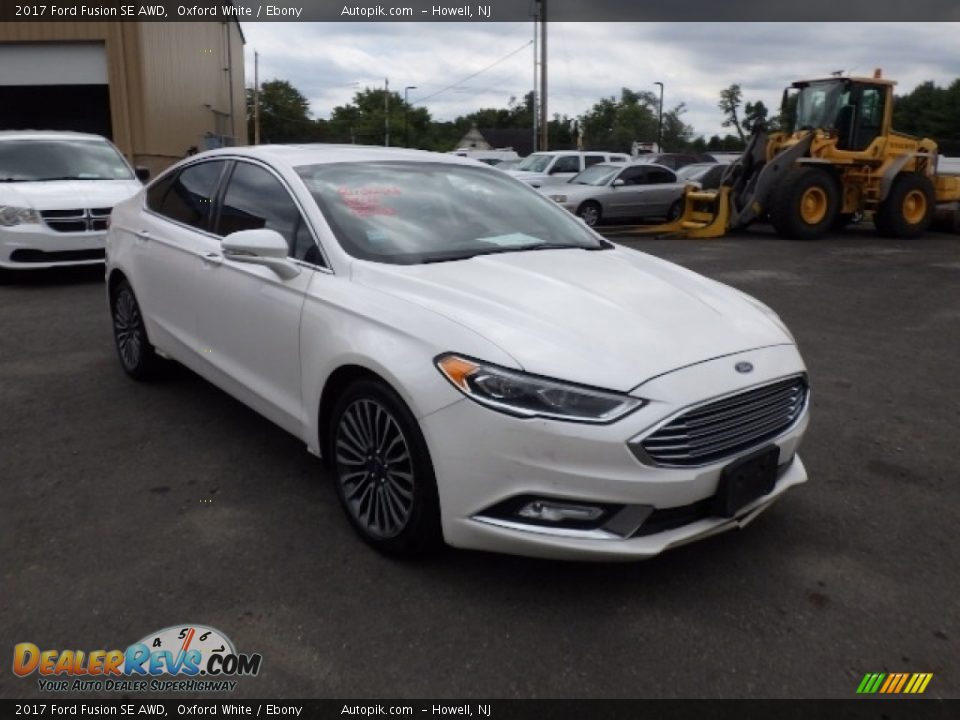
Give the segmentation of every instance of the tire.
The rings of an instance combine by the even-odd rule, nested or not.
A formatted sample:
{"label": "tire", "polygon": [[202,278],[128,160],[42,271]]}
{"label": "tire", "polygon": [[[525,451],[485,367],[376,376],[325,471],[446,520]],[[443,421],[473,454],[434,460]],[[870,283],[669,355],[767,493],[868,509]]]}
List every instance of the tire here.
{"label": "tire", "polygon": [[780,180],[771,205],[770,221],[779,236],[790,239],[811,240],[820,238],[834,227],[839,210],[840,191],[836,179],[825,170],[813,167],[796,166],[789,169]]}
{"label": "tire", "polygon": [[161,362],[148,338],[141,311],[135,295],[129,283],[124,279],[118,285],[111,298],[111,314],[115,344],[121,365],[126,373],[135,380],[144,381],[153,379],[159,374]]}
{"label": "tire", "polygon": [[880,206],[874,216],[875,227],[882,236],[898,238],[916,238],[928,230],[933,220],[936,208],[935,190],[932,182],[927,176],[914,173],[902,173],[896,179],[887,197]]}
{"label": "tire", "polygon": [[442,545],[439,504],[435,477],[427,446],[416,419],[401,398],[387,384],[371,379],[362,379],[351,384],[338,399],[332,412],[327,445],[339,499],[348,519],[362,539],[381,553],[400,558],[418,557]]}
{"label": "tire", "polygon": [[673,222],[679,218],[683,210],[683,199],[678,199],[670,206],[667,212],[666,219],[669,222]]}
{"label": "tire", "polygon": [[594,201],[586,201],[579,206],[576,214],[590,227],[595,227],[600,224],[602,217],[602,211],[600,205]]}

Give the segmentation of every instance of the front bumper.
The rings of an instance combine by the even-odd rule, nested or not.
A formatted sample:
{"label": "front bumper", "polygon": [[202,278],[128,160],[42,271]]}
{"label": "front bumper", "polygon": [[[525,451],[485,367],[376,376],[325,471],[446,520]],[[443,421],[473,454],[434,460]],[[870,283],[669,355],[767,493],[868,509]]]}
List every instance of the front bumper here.
{"label": "front bumper", "polygon": [[[700,516],[681,526],[645,535],[634,532],[625,537],[495,520],[486,511],[516,496],[536,496],[574,503],[650,506],[659,510],[701,504],[716,494],[722,468],[756,449],[752,447],[707,466],[674,468],[642,463],[631,451],[628,442],[649,432],[680,410],[724,395],[806,371],[794,346],[783,345],[737,354],[675,371],[646,382],[632,393],[650,403],[620,421],[602,426],[510,417],[464,399],[420,420],[436,471],[445,540],[453,546],[551,558],[610,560],[642,559],[686,543],[747,524],[788,489],[807,480],[805,469],[796,452],[808,423],[808,408],[789,429],[761,445],[774,444],[779,448],[780,476],[773,491],[741,508],[734,518]],[[748,376],[733,372],[735,363],[748,359],[756,369]]]}
{"label": "front bumper", "polygon": [[103,264],[106,231],[74,232],[57,232],[41,224],[26,224],[12,227],[0,227],[0,268],[22,270],[40,269],[70,266]]}

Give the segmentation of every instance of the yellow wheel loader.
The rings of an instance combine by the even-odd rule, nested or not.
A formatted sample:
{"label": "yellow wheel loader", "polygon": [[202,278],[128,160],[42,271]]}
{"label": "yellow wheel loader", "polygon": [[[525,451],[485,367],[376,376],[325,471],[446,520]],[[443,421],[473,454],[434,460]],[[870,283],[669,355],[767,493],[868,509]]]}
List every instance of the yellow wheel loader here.
{"label": "yellow wheel loader", "polygon": [[870,213],[879,234],[907,239],[923,234],[931,224],[938,205],[947,210],[950,203],[955,217],[960,196],[960,176],[937,173],[938,149],[934,141],[914,137],[892,130],[894,81],[884,79],[878,69],[872,78],[837,77],[797,82],[783,92],[784,117],[792,116],[792,131],[769,133],[761,123],[755,127],[743,155],[727,169],[718,190],[704,191],[688,186],[683,195],[683,211],[677,219],[664,225],[636,229],[639,234],[670,235],[711,239],[760,219],[769,220],[779,236],[796,239],[815,239],[850,222],[855,217]]}

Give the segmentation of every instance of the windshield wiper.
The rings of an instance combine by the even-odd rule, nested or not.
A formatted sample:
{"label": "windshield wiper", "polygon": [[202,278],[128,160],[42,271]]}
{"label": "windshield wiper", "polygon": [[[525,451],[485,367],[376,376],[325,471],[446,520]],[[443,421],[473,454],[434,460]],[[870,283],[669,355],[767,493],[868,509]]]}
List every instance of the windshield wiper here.
{"label": "windshield wiper", "polygon": [[426,256],[419,262],[423,264],[456,261],[470,259],[478,256],[507,253],[559,249],[579,249],[589,251],[605,250],[615,247],[611,244],[605,244],[594,247],[573,245],[557,243],[541,243],[535,244],[493,248],[468,252],[456,255],[434,255]]}

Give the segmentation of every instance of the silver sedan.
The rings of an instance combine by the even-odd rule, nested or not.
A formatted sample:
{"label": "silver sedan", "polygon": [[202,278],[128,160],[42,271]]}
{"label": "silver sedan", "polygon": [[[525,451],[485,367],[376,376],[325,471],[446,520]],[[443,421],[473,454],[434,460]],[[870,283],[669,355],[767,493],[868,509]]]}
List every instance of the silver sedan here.
{"label": "silver sedan", "polygon": [[622,219],[665,218],[672,220],[679,216],[682,209],[681,197],[685,183],[679,180],[672,170],[662,165],[647,163],[610,162],[593,165],[561,185],[544,188],[543,192],[566,209],[582,218],[588,226],[594,226],[605,220]]}

